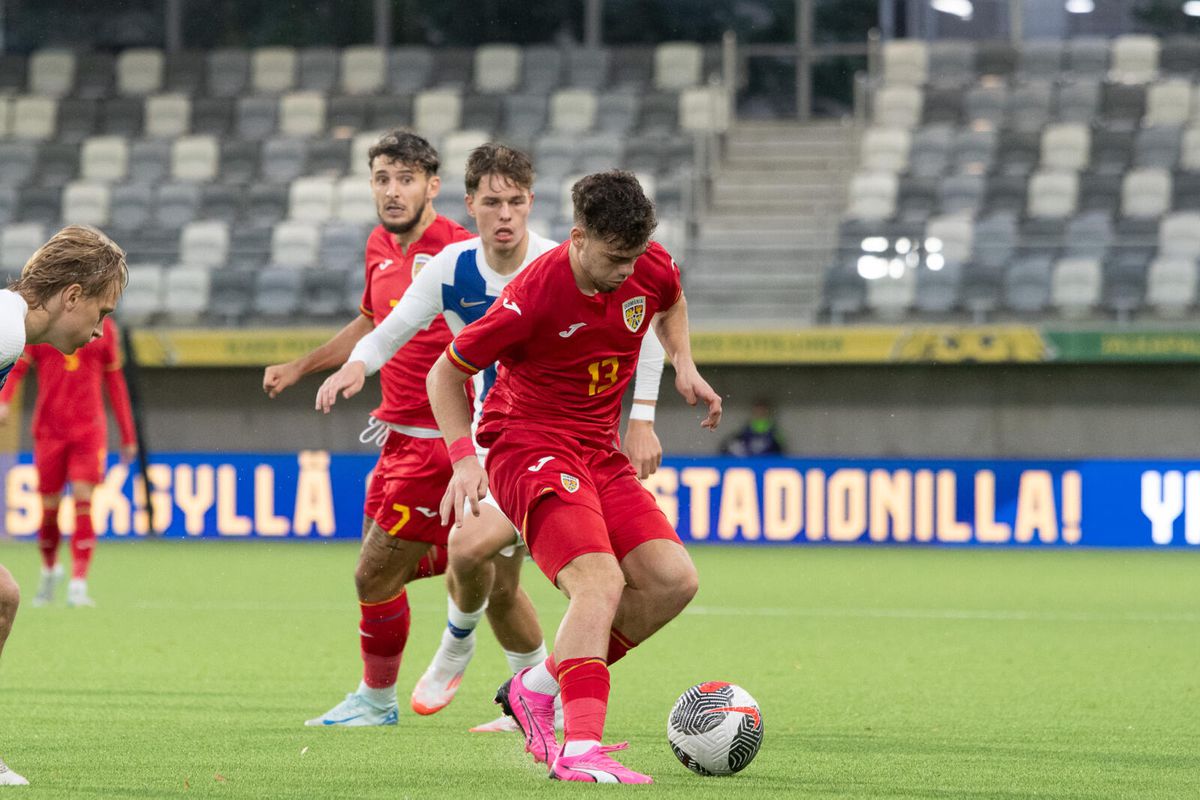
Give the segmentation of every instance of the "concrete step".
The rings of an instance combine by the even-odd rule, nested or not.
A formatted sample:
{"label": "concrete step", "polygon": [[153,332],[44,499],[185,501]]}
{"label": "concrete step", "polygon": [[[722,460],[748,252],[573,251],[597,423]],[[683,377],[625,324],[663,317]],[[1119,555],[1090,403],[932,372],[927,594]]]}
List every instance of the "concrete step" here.
{"label": "concrete step", "polygon": [[833,141],[827,142],[805,142],[801,143],[772,141],[752,142],[729,140],[725,150],[726,158],[757,157],[785,158],[801,156],[811,157],[818,156],[833,158],[854,157],[857,151],[857,145],[844,142]]}

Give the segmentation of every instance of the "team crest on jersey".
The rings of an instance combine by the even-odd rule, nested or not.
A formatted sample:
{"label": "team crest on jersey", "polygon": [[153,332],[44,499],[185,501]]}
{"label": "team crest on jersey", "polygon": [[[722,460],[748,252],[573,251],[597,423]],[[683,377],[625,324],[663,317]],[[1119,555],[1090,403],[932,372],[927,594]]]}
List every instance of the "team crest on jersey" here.
{"label": "team crest on jersey", "polygon": [[415,279],[423,267],[434,257],[430,254],[421,253],[414,256],[412,268],[412,277]]}
{"label": "team crest on jersey", "polygon": [[577,492],[580,486],[579,478],[565,473],[560,473],[560,477],[562,485],[568,492],[573,493]]}
{"label": "team crest on jersey", "polygon": [[646,304],[646,296],[637,296],[624,302],[622,307],[624,322],[629,330],[636,333],[640,328],[645,318]]}

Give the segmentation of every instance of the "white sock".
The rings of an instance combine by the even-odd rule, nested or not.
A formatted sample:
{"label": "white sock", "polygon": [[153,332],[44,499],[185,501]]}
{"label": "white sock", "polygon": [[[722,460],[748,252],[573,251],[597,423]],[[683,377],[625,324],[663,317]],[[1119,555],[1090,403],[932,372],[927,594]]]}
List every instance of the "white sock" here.
{"label": "white sock", "polygon": [[87,587],[87,583],[86,579],[72,578],[68,583],[69,592],[74,593],[86,594]]}
{"label": "white sock", "polygon": [[594,740],[573,740],[565,743],[563,755],[569,757],[577,756],[587,751],[593,747],[597,747],[602,744],[598,741]]}
{"label": "white sock", "polygon": [[395,685],[381,688],[372,688],[366,685],[364,681],[360,683],[357,693],[373,705],[383,708],[397,704]]}
{"label": "white sock", "polygon": [[531,668],[522,677],[521,681],[524,687],[532,691],[544,694],[557,695],[559,691],[559,685],[556,678],[552,675],[546,667],[545,660],[543,662]]}
{"label": "white sock", "polygon": [[468,663],[473,655],[475,640],[475,632],[471,631],[466,637],[461,638],[457,637],[448,628],[443,631],[439,648],[435,655],[434,662],[439,668],[453,671],[457,671]]}
{"label": "white sock", "polygon": [[465,612],[459,609],[452,598],[447,597],[447,618],[450,625],[460,630],[473,631],[484,615],[487,605],[486,601],[477,611]]}
{"label": "white sock", "polygon": [[504,650],[511,672],[515,673],[527,667],[533,667],[545,661],[548,654],[543,640],[537,649],[527,653],[520,653]]}

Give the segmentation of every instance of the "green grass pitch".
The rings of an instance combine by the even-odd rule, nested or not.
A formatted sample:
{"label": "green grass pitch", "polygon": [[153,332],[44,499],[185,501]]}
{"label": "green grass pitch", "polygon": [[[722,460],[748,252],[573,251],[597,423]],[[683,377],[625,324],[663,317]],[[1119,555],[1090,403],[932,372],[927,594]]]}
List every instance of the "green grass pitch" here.
{"label": "green grass pitch", "polygon": [[[495,716],[490,694],[506,675],[502,655],[486,633],[457,700],[441,714],[423,719],[407,709],[407,695],[434,650],[445,616],[441,581],[425,581],[411,588],[415,623],[400,678],[401,721],[394,729],[305,729],[301,721],[324,711],[356,686],[359,677],[352,544],[159,542],[101,543],[91,582],[97,609],[22,608],[0,668],[0,754],[34,786],[6,791],[31,797],[498,798],[617,792],[694,800],[705,798],[1179,798],[1200,796],[1200,553],[694,548],[703,588],[687,613],[615,668],[607,739],[631,741],[624,762],[655,777],[655,787],[607,789],[556,784],[524,756],[517,736],[467,733],[467,727]],[[679,691],[712,678],[739,682],[760,701],[766,726],[762,752],[743,774],[722,779],[695,777],[675,761],[665,741],[665,717]],[[6,543],[0,555],[31,597],[36,585],[37,557],[33,544]],[[529,563],[524,576],[548,630],[553,632],[565,604]]]}

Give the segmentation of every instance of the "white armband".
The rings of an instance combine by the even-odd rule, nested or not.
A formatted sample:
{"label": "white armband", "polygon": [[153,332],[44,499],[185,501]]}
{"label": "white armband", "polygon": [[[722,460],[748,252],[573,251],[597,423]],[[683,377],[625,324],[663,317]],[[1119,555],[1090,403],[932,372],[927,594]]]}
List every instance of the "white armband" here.
{"label": "white armband", "polygon": [[638,403],[634,403],[631,408],[629,417],[630,421],[646,421],[653,422],[655,419],[655,407],[649,405]]}

